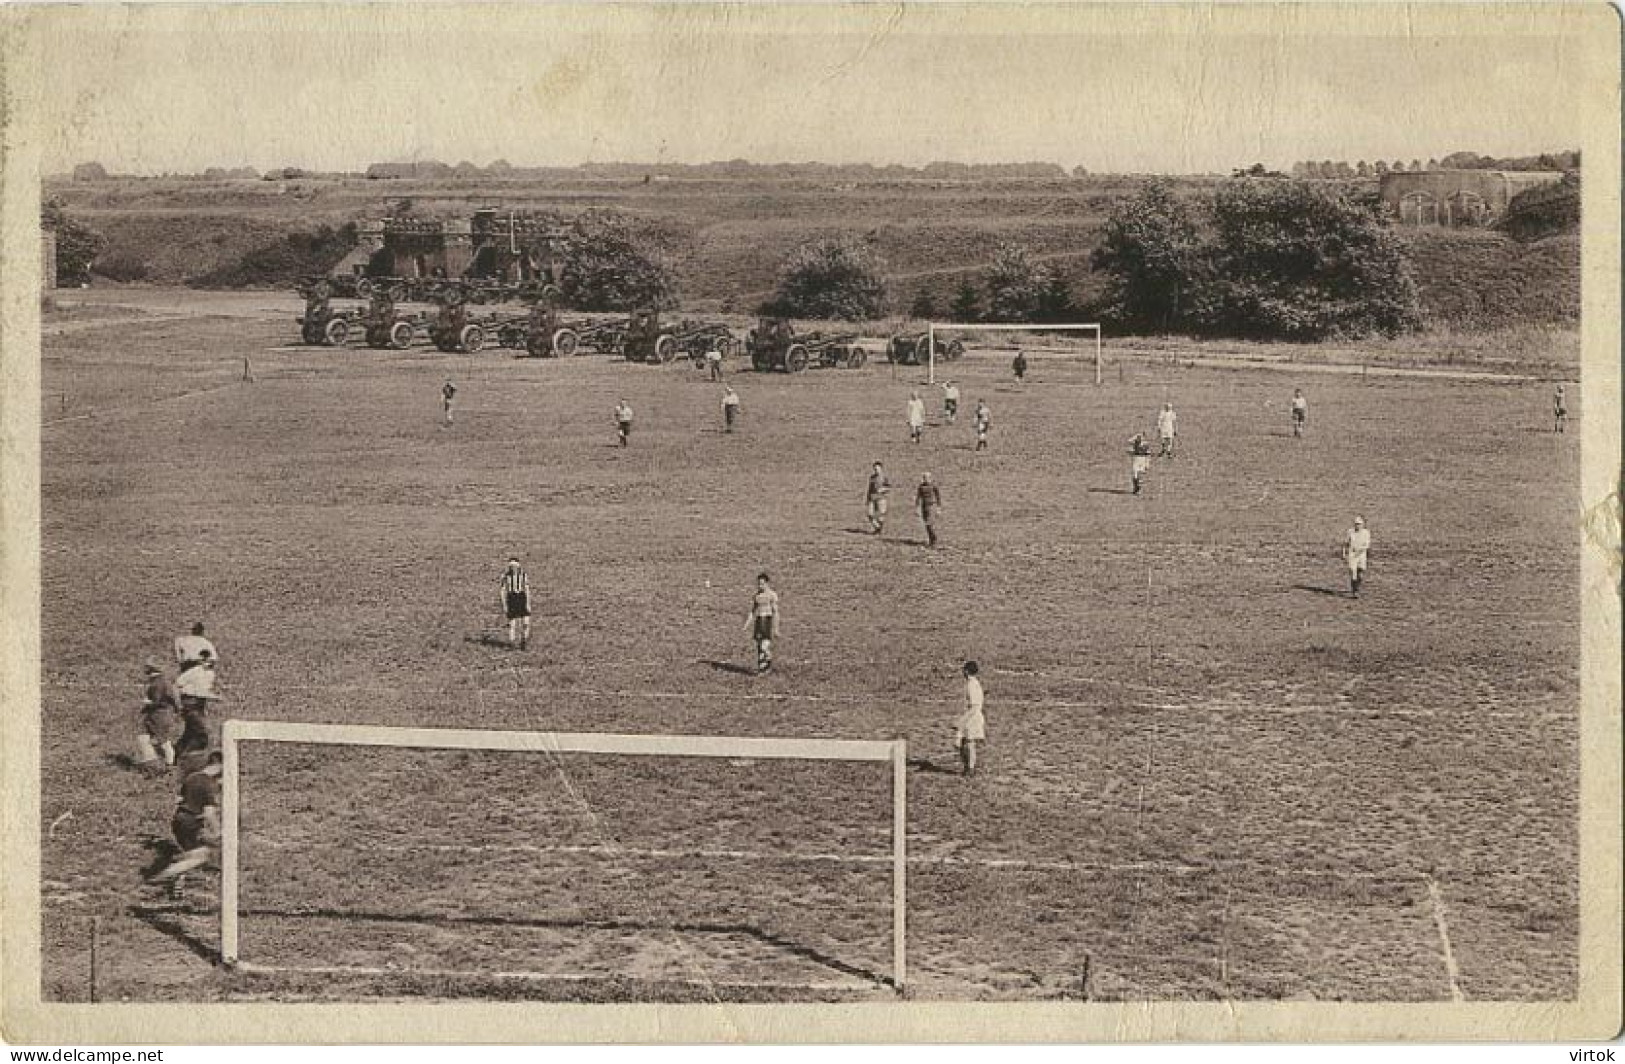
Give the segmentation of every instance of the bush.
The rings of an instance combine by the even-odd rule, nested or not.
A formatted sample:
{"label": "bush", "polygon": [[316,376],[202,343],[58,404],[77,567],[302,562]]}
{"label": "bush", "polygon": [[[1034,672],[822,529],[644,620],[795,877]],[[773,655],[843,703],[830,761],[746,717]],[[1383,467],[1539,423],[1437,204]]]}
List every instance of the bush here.
{"label": "bush", "polygon": [[988,319],[995,322],[1016,323],[1034,321],[1039,315],[1052,280],[1049,270],[1033,262],[1026,249],[1012,244],[1001,244],[996,250],[987,278],[988,300]]}
{"label": "bush", "polygon": [[886,302],[882,266],[866,245],[852,238],[812,240],[796,248],[780,267],[775,295],[762,309],[764,313],[787,317],[852,320],[871,320],[883,316]]}
{"label": "bush", "polygon": [[1579,171],[1569,171],[1559,183],[1525,190],[1513,197],[1499,227],[1516,240],[1527,242],[1553,235],[1577,231],[1580,223],[1581,197]]}
{"label": "bush", "polygon": [[1388,226],[1374,194],[1303,181],[1234,179],[1221,186],[1199,213],[1176,201],[1165,187],[1154,184],[1113,211],[1093,265],[1110,273],[1105,314],[1119,325],[1254,339],[1312,341],[1334,336],[1391,335],[1420,328],[1419,293],[1403,245]]}
{"label": "bush", "polygon": [[1135,196],[1114,206],[1107,220],[1101,244],[1092,252],[1091,265],[1109,275],[1101,315],[1124,327],[1169,331],[1185,324],[1189,295],[1202,281],[1205,265],[1195,213],[1175,197],[1167,183],[1151,182]]}
{"label": "bush", "polygon": [[1192,309],[1198,327],[1217,334],[1258,339],[1318,340],[1333,336],[1391,335],[1420,328],[1420,306],[1416,284],[1403,248],[1372,197],[1355,198],[1308,182],[1229,181],[1218,189],[1211,207],[1215,231],[1210,257],[1211,271],[1201,298]]}
{"label": "bush", "polygon": [[313,231],[298,231],[251,250],[232,263],[186,279],[187,286],[201,288],[236,288],[256,286],[285,286],[295,284],[304,277],[329,273],[358,243],[357,228],[352,222],[336,228],[324,224]]}
{"label": "bush", "polygon": [[961,281],[950,307],[953,321],[961,323],[974,323],[980,321],[980,295],[973,282],[968,279]]}
{"label": "bush", "polygon": [[576,309],[600,311],[629,311],[640,307],[671,308],[677,304],[677,290],[673,272],[634,230],[630,221],[615,211],[590,210],[577,217],[567,226],[558,255],[558,283],[563,301]]}
{"label": "bush", "polygon": [[96,262],[93,268],[95,274],[117,282],[135,282],[145,280],[148,275],[147,263],[139,257],[129,252],[118,252]]}
{"label": "bush", "polygon": [[56,201],[48,201],[41,207],[41,227],[55,230],[56,237],[57,285],[62,286],[76,286],[88,281],[92,265],[107,243],[102,235],[72,219]]}

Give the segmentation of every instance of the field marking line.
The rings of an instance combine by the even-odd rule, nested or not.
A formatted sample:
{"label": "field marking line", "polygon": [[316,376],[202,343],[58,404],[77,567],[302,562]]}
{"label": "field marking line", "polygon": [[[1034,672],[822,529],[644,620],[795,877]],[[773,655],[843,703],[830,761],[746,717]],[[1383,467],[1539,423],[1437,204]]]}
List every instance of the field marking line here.
{"label": "field marking line", "polygon": [[[606,842],[611,852],[618,854],[621,848],[569,775],[562,755],[549,751],[543,755],[553,766],[570,797],[586,815],[594,832]],[[697,951],[691,950],[673,930],[670,945],[674,947],[678,956],[694,973],[696,982],[706,990],[717,1004],[723,1003],[712,981],[708,979],[700,966]],[[526,691],[519,672],[513,664],[509,662],[507,671],[519,696],[527,727],[534,731],[534,723]],[[644,915],[648,917],[652,913],[646,909]]]}
{"label": "field marking line", "polygon": [[820,991],[856,991],[873,989],[874,984],[854,979],[850,982],[736,981],[718,983],[714,981],[628,976],[622,973],[599,975],[580,973],[550,973],[494,970],[357,966],[286,966],[239,962],[234,967],[236,971],[251,974],[279,974],[339,976],[454,978],[487,979],[508,981],[579,982],[626,980],[643,983],[694,983],[704,985],[709,989],[715,986],[744,989],[786,989]]}
{"label": "field marking line", "polygon": [[1466,1000],[1459,983],[1459,970],[1446,923],[1445,908],[1441,890],[1435,877],[1429,873],[1423,873],[1422,878],[1425,883],[1430,900],[1452,998],[1456,1002],[1462,1002]]}
{"label": "field marking line", "polygon": [[[1527,722],[1578,723],[1579,714],[1554,711],[1523,712],[1503,710],[1483,710],[1465,705],[1450,708],[1406,707],[1355,709],[1332,703],[1309,703],[1298,705],[1271,705],[1249,702],[1173,702],[1055,699],[1000,699],[1000,705],[1022,708],[1087,709],[1137,709],[1197,713],[1229,712],[1274,716],[1301,716],[1337,714],[1347,717],[1379,717],[1423,720],[1446,719],[1459,714],[1482,719]],[[730,701],[797,702],[870,705],[884,701],[890,704],[929,708],[959,706],[953,699],[900,699],[886,695],[860,696],[714,691],[615,690],[586,688],[550,689],[551,695],[640,700],[701,702]],[[401,694],[409,689],[403,686],[363,684],[322,685],[308,684],[278,684],[277,692],[356,692],[376,694]],[[65,690],[129,690],[129,684],[116,681],[52,681],[42,686]],[[238,687],[242,700],[252,700],[254,684]],[[477,694],[487,690],[472,684]]]}
{"label": "field marking line", "polygon": [[[420,843],[406,844],[368,843],[363,848],[389,853],[420,853],[425,852],[605,856],[667,860],[698,859],[779,862],[799,861],[861,865],[889,865],[893,859],[890,854],[857,854],[826,852],[797,853],[725,849],[648,848],[585,844],[452,844]],[[1226,866],[1163,861],[1119,862],[1039,861],[1016,858],[974,858],[910,854],[906,859],[910,865],[1047,872],[1154,873],[1177,876],[1225,873]],[[1280,878],[1345,878],[1381,883],[1415,882],[1411,874],[1336,869],[1268,868],[1247,869],[1257,876]],[[279,844],[261,839],[256,845],[272,850],[310,848],[307,842]]]}
{"label": "field marking line", "polygon": [[89,412],[50,419],[42,419],[39,424],[43,427],[92,418],[111,418],[131,414],[145,413],[150,407],[211,393],[242,385],[246,382],[239,379],[228,383],[149,400],[138,406],[119,406]]}
{"label": "field marking line", "polygon": [[202,314],[191,312],[175,312],[154,314],[140,311],[137,313],[71,322],[60,322],[48,325],[42,324],[41,339],[107,327],[166,323],[220,315]]}

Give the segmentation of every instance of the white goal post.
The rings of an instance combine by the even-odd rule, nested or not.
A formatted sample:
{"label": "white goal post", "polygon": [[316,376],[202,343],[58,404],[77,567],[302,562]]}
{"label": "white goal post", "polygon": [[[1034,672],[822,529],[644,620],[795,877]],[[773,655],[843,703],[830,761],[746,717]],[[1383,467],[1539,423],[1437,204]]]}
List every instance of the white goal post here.
{"label": "white goal post", "polygon": [[1099,386],[1103,380],[1102,332],[1100,323],[980,323],[966,324],[947,322],[927,322],[928,355],[928,384],[935,384],[936,342],[936,330],[960,332],[1038,332],[1043,331],[1092,332],[1094,337],[1094,383]]}
{"label": "white goal post", "polygon": [[222,963],[235,966],[239,961],[240,787],[240,746],[245,741],[452,750],[663,756],[759,760],[780,759],[821,761],[890,762],[892,773],[892,891],[893,987],[902,994],[906,985],[906,823],[907,817],[906,740],[878,741],[789,738],[473,730],[233,720],[224,723],[221,739],[223,758],[221,823],[220,950]]}

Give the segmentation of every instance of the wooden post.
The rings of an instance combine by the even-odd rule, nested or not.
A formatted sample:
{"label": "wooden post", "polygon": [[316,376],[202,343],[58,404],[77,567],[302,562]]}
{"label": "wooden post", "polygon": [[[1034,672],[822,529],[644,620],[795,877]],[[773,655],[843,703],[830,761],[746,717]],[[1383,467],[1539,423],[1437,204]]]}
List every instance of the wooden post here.
{"label": "wooden post", "polygon": [[899,995],[905,994],[907,983],[906,958],[906,829],[907,782],[906,742],[899,740],[893,744],[892,753],[893,781],[893,908],[894,986]]}
{"label": "wooden post", "polygon": [[100,924],[100,916],[95,916],[91,918],[89,941],[89,1001],[94,1004],[98,1002],[98,959],[97,955]]}
{"label": "wooden post", "polygon": [[927,337],[928,349],[928,378],[926,383],[930,385],[935,384],[935,357],[934,324],[928,323]]}

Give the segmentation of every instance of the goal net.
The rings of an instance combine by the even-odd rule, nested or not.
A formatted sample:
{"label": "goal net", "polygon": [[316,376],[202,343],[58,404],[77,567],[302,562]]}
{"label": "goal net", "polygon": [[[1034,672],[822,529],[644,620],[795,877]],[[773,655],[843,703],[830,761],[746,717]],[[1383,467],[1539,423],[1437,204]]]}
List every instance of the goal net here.
{"label": "goal net", "polygon": [[476,986],[525,984],[527,995],[580,1000],[828,1000],[906,986],[905,895],[906,750],[904,742],[399,728],[232,720],[223,728],[220,954],[238,971],[418,992],[487,993]]}
{"label": "goal net", "polygon": [[965,324],[935,322],[927,324],[926,343],[928,374],[927,383],[937,383],[938,364],[984,353],[1001,353],[1010,358],[1019,350],[1034,364],[1043,363],[1048,370],[1056,366],[1084,366],[1097,386],[1103,379],[1102,329],[1098,323],[1013,324],[993,323]]}

